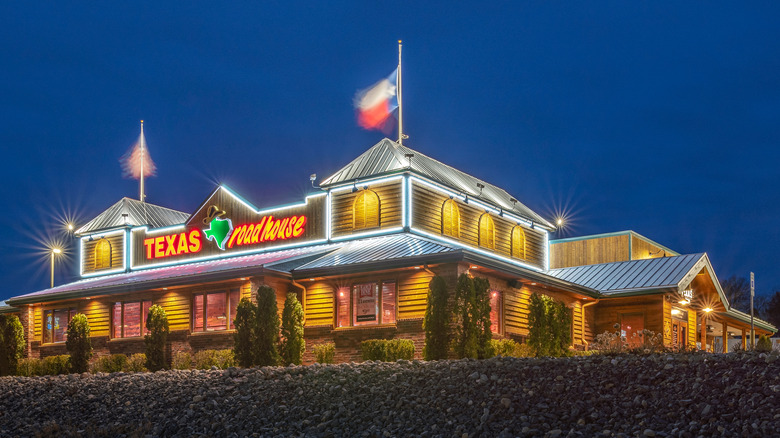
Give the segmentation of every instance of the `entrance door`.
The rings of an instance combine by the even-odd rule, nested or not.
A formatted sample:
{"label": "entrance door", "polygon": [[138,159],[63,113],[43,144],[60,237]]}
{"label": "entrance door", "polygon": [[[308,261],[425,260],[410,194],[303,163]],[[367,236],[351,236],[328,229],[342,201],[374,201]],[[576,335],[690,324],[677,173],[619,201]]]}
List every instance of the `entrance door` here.
{"label": "entrance door", "polygon": [[672,347],[676,349],[682,349],[686,348],[688,335],[687,330],[687,322],[675,319],[673,319],[672,324]]}

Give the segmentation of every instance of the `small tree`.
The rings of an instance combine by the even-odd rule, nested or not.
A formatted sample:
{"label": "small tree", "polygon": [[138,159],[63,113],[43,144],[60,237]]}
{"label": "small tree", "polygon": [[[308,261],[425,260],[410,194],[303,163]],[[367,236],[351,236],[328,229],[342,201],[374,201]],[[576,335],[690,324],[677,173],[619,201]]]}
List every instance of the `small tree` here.
{"label": "small tree", "polygon": [[474,308],[473,312],[476,323],[477,336],[477,357],[480,359],[486,359],[494,356],[493,348],[491,343],[492,337],[490,313],[491,309],[490,304],[490,285],[487,279],[478,277],[473,279],[474,285]]}
{"label": "small tree", "polygon": [[244,367],[250,367],[254,365],[256,356],[254,347],[256,338],[254,333],[257,317],[257,307],[253,304],[249,298],[242,298],[237,307],[236,314],[233,325],[235,327],[233,352],[238,365]]}
{"label": "small tree", "polygon": [[566,356],[568,352],[568,347],[571,343],[571,312],[564,304],[544,295],[534,293],[531,297],[529,307],[529,332],[528,343],[536,356]]}
{"label": "small tree", "polygon": [[455,327],[455,334],[453,344],[456,355],[460,358],[486,358],[492,356],[492,347],[490,341],[492,337],[490,318],[489,283],[487,279],[481,278],[472,278],[464,273],[458,279],[455,294],[455,304],[453,310],[452,317]]}
{"label": "small tree", "polygon": [[15,315],[8,315],[0,314],[0,376],[5,375],[15,375],[17,372],[17,367],[25,349],[26,345],[23,334],[24,330],[19,318]]}
{"label": "small tree", "polygon": [[146,322],[146,328],[149,332],[144,338],[146,350],[146,368],[153,372],[167,368],[165,351],[169,330],[169,324],[165,310],[160,305],[152,305],[149,310]]}
{"label": "small tree", "polygon": [[300,365],[302,362],[302,356],[305,350],[304,330],[303,326],[304,316],[302,307],[295,293],[288,293],[284,305],[282,314],[281,337],[281,356],[284,364],[295,364]]}
{"label": "small tree", "polygon": [[446,359],[448,355],[450,336],[449,316],[447,300],[448,298],[446,283],[443,278],[439,276],[435,276],[429,284],[428,301],[423,322],[423,327],[425,331],[425,344],[423,350],[423,358],[426,360],[435,360]]}
{"label": "small tree", "polygon": [[278,349],[280,324],[276,299],[276,295],[274,289],[269,286],[263,285],[257,290],[257,315],[255,328],[256,342],[256,364],[262,366],[268,366],[277,365],[280,360]]}
{"label": "small tree", "polygon": [[71,371],[75,373],[82,373],[87,371],[89,366],[89,360],[92,356],[92,347],[90,337],[90,328],[87,316],[78,312],[71,320],[68,325],[66,347],[70,355]]}

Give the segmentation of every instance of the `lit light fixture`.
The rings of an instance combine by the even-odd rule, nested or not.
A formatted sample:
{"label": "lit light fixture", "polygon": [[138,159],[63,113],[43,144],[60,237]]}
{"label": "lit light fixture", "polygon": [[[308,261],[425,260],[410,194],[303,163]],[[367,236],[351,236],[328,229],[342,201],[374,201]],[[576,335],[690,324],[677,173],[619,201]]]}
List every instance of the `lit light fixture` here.
{"label": "lit light fixture", "polygon": [[564,222],[563,218],[562,217],[558,217],[556,221],[556,223],[559,228],[563,226]]}
{"label": "lit light fixture", "polygon": [[497,292],[493,292],[492,295],[493,298],[497,297]]}
{"label": "lit light fixture", "polygon": [[678,309],[671,309],[671,315],[680,315],[681,313],[682,312]]}
{"label": "lit light fixture", "polygon": [[74,230],[74,226],[73,223],[68,223],[66,226],[68,230],[72,232]]}
{"label": "lit light fixture", "polygon": [[415,266],[414,269],[418,269],[418,270],[422,268],[419,266]]}
{"label": "lit light fixture", "polygon": [[241,277],[240,280],[243,281],[247,280],[247,278],[245,277]]}
{"label": "lit light fixture", "polygon": [[713,311],[713,309],[709,307],[705,307],[707,308],[702,309],[705,313],[709,313]]}
{"label": "lit light fixture", "polygon": [[469,269],[477,269],[480,267],[473,265],[469,267],[471,268]]}
{"label": "lit light fixture", "polygon": [[533,286],[537,285],[537,283],[535,282],[531,282],[533,283],[529,283]]}
{"label": "lit light fixture", "polygon": [[690,301],[688,300],[683,299],[683,300],[678,301],[678,304],[685,305],[691,304],[690,303]]}
{"label": "lit light fixture", "polygon": [[314,173],[310,175],[310,179],[312,187],[314,187],[314,182],[316,179],[318,174]]}
{"label": "lit light fixture", "polygon": [[53,288],[54,286],[54,264],[55,256],[60,254],[63,252],[62,251],[59,247],[55,247],[51,249],[51,278],[50,287]]}
{"label": "lit light fixture", "polygon": [[315,281],[315,278],[310,278],[309,281]]}
{"label": "lit light fixture", "polygon": [[162,290],[168,290],[168,288],[167,287],[163,287]]}

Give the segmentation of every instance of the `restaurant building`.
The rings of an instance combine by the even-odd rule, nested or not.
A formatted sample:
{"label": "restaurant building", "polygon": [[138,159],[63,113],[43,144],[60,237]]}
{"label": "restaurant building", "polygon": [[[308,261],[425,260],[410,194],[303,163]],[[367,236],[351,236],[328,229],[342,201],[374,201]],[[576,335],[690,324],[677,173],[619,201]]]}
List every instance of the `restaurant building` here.
{"label": "restaurant building", "polygon": [[[547,294],[571,307],[573,347],[585,349],[602,333],[617,323],[628,336],[645,328],[662,334],[666,346],[713,348],[724,335],[745,335],[750,318],[729,306],[706,254],[681,255],[635,233],[627,232],[550,241],[554,226],[504,190],[386,138],[321,183],[318,190],[297,203],[272,207],[255,205],[224,185],[216,188],[193,212],[180,212],[125,197],[77,230],[79,281],[11,298],[3,311],[18,313],[24,326],[28,358],[64,354],[67,323],[75,313],[85,313],[90,323],[93,346],[97,355],[143,352],[144,319],[151,304],[163,306],[170,322],[169,353],[231,348],[236,305],[243,296],[252,298],[261,284],[275,288],[280,312],[287,292],[297,293],[305,312],[306,362],[313,362],[312,345],[334,342],[338,361],[358,360],[361,340],[398,338],[413,339],[419,358],[424,340],[422,325],[430,279],[439,274],[453,291],[458,276],[464,273],[489,279],[492,329],[496,336],[524,341],[528,333],[528,304],[531,293]],[[776,332],[771,324],[756,320],[757,334]]]}

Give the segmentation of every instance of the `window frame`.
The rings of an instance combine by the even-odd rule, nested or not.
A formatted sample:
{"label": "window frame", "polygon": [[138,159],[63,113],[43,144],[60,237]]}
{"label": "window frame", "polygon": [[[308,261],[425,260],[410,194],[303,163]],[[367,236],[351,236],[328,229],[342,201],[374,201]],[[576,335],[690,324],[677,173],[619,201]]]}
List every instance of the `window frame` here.
{"label": "window frame", "polygon": [[[41,339],[41,345],[64,344],[67,340],[67,326],[71,320],[78,312],[77,307],[50,307],[42,310]],[[63,340],[59,341],[55,341],[54,330],[54,313],[60,311],[68,311],[68,316],[63,335]],[[50,312],[52,316],[52,328],[47,329],[46,317]],[[50,340],[46,342],[46,332],[49,331]]]}
{"label": "window frame", "polygon": [[[510,236],[510,243],[511,247],[510,252],[512,257],[524,260],[527,260],[527,236],[525,230],[522,226],[518,224],[511,229]],[[515,237],[516,234],[520,236],[519,239],[522,239],[522,248],[516,248],[517,244]]]}
{"label": "window frame", "polygon": [[[352,225],[353,230],[358,230],[378,228],[381,226],[381,201],[379,195],[373,190],[367,188],[360,191],[355,197],[352,208]],[[368,208],[367,210],[365,200],[366,196],[373,196],[376,200],[376,223],[368,224]],[[362,225],[358,227],[358,210],[357,208],[359,200],[363,200],[362,213]]]}
{"label": "window frame", "polygon": [[[397,279],[390,278],[382,280],[374,280],[356,281],[346,286],[342,286],[334,288],[334,329],[356,329],[368,327],[393,326],[397,325],[398,319],[398,283]],[[355,297],[356,287],[369,284],[374,286],[376,292],[377,312],[377,323],[371,323],[357,324],[355,310]],[[383,316],[385,308],[385,286],[389,284],[393,284],[393,316],[390,322],[385,321]],[[344,300],[349,304],[346,306],[346,320],[350,325],[341,325],[342,316],[341,309]],[[345,290],[349,293],[342,295]]]}
{"label": "window frame", "polygon": [[[217,289],[194,292],[191,297],[190,328],[190,332],[195,334],[210,333],[222,333],[235,331],[234,325],[234,321],[237,311],[238,304],[241,300],[242,296],[241,287],[237,286]],[[226,320],[224,329],[209,329],[208,318],[208,295],[224,294],[225,300],[225,314]],[[203,296],[202,313],[202,328],[196,327],[196,309],[195,302],[198,296]],[[236,301],[234,307],[231,299],[231,294],[236,291]]]}
{"label": "window frame", "polygon": [[[486,212],[479,216],[478,225],[478,245],[483,248],[495,250],[496,246],[496,240],[495,223],[489,212]],[[490,235],[484,236],[482,232],[488,233]],[[483,221],[486,225],[483,231]],[[489,238],[490,242],[484,242]]]}
{"label": "window frame", "polygon": [[[444,201],[441,208],[441,231],[442,235],[460,239],[461,218],[459,206],[452,197]],[[451,207],[449,212],[450,218],[445,217],[447,205],[453,206]],[[449,227],[444,226],[449,222]],[[448,227],[450,230],[449,234],[447,231]]]}
{"label": "window frame", "polygon": [[[491,313],[491,332],[494,334],[504,335],[504,295],[502,291],[494,289],[488,289],[489,297],[489,301]],[[492,314],[494,309],[492,303],[494,296],[494,294],[497,302],[496,317],[496,330],[493,329],[493,321]]]}
{"label": "window frame", "polygon": [[[153,304],[151,299],[146,300],[143,299],[139,300],[113,301],[110,307],[110,339],[135,339],[142,338],[149,333],[146,327],[146,323],[148,315],[148,310]],[[139,303],[141,318],[140,334],[136,336],[125,336],[125,331],[126,327],[125,320],[125,308],[127,304]],[[115,328],[116,316],[115,311],[117,304],[121,305],[120,320],[119,327],[121,331],[120,335],[116,337]],[[149,302],[149,307],[144,312],[145,304]]]}

